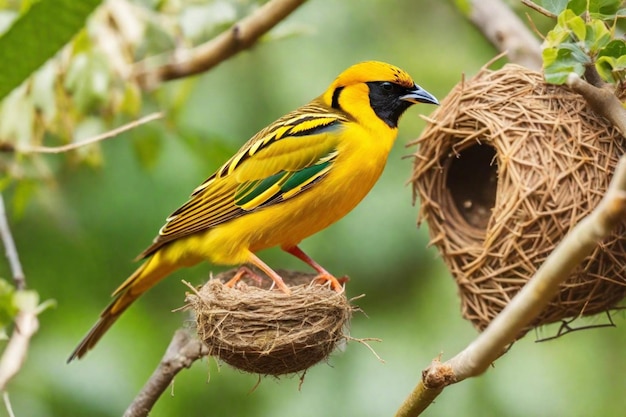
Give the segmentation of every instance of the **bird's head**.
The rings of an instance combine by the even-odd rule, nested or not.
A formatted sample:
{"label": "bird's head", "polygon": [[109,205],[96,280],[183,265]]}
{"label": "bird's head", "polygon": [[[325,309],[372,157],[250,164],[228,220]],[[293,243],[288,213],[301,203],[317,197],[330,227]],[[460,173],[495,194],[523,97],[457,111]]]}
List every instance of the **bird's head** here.
{"label": "bird's head", "polygon": [[373,111],[376,116],[392,128],[396,128],[400,117],[407,108],[416,103],[422,103],[439,104],[435,97],[416,84],[408,74],[400,68],[386,63],[375,61],[368,61],[351,66],[338,76],[321,98],[329,106],[344,111],[356,119],[361,115],[369,114]]}

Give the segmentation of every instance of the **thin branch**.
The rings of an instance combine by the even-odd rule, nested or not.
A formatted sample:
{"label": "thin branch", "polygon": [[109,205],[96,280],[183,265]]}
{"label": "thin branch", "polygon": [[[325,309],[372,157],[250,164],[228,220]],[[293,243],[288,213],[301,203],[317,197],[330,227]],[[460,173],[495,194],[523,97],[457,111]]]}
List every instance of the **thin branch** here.
{"label": "thin branch", "polygon": [[593,211],[574,227],[554,250],[535,274],[502,311],[476,339],[465,349],[457,355],[444,363],[435,362],[425,370],[419,383],[397,412],[396,417],[418,416],[437,396],[446,386],[483,373],[506,349],[515,339],[517,335],[524,328],[542,311],[558,291],[559,285],[569,277],[571,273],[596,247],[599,242],[610,235],[613,229],[626,218],[626,155],[620,159],[612,180],[604,197]]}
{"label": "thin branch", "polygon": [[539,70],[542,66],[541,47],[540,42],[516,14],[502,0],[469,0],[470,10],[468,17],[472,22],[500,52],[506,52],[510,61],[531,69]]}
{"label": "thin branch", "polygon": [[8,392],[4,390],[3,395],[3,401],[9,417],[15,417],[9,396]]}
{"label": "thin branch", "polygon": [[14,240],[9,227],[3,196],[0,193],[0,238],[5,248],[5,253],[9,263],[12,274],[17,290],[24,290],[26,286],[25,276],[23,270],[18,254]]}
{"label": "thin branch", "polygon": [[607,119],[619,130],[622,135],[626,135],[626,111],[619,100],[609,88],[605,88],[596,87],[587,82],[575,73],[570,73],[567,80],[567,85],[579,94],[584,97],[587,102],[594,111]]}
{"label": "thin branch", "polygon": [[443,390],[448,385],[453,382],[437,384],[433,387],[427,386],[423,381],[432,381],[437,378],[427,376],[425,372],[432,372],[431,370],[436,369],[442,379],[447,379],[451,377],[451,373],[449,370],[443,371],[444,367],[441,366],[440,358],[435,358],[430,367],[426,369],[423,373],[421,381],[411,393],[398,410],[395,416],[419,416],[435,399]]}
{"label": "thin branch", "polygon": [[6,390],[7,384],[20,370],[26,358],[31,337],[37,332],[39,325],[37,317],[37,305],[27,309],[21,309],[17,314],[14,320],[14,329],[12,334],[0,359],[0,391]]}
{"label": "thin branch", "polygon": [[520,0],[522,4],[538,12],[539,13],[551,18],[555,18],[558,16],[546,9],[538,5],[531,0]]}
{"label": "thin branch", "polygon": [[193,337],[187,332],[183,330],[177,330],[174,335],[158,367],[153,373],[142,389],[124,413],[124,417],[146,417],[156,402],[172,382],[175,376],[184,368],[189,368],[193,362],[207,355],[209,350],[201,341]]}
{"label": "thin branch", "polygon": [[[20,370],[27,356],[30,340],[40,327],[37,316],[41,308],[38,304],[38,296],[30,291],[26,291],[26,282],[13,237],[9,227],[3,198],[0,193],[0,237],[5,247],[6,254],[18,292],[14,296],[14,301],[19,309],[14,319],[14,326],[13,331],[0,359],[0,391],[6,391],[7,384]],[[9,409],[8,396],[5,392],[5,402],[8,412],[13,412]]]}
{"label": "thin branch", "polygon": [[[99,142],[116,136],[120,134],[152,121],[162,118],[164,114],[161,112],[155,112],[136,120],[104,133],[79,142],[56,147],[38,146],[21,146],[17,148],[17,151],[21,153],[39,153],[56,154],[71,151],[87,145]],[[5,146],[3,149],[4,151],[11,150]]]}
{"label": "thin branch", "polygon": [[177,79],[197,74],[206,71],[239,52],[253,46],[258,40],[263,35],[285,18],[307,0],[271,0],[215,38],[188,51],[177,51],[166,64],[156,68],[146,68],[141,64],[135,75],[140,85],[149,90],[154,88],[164,81]]}

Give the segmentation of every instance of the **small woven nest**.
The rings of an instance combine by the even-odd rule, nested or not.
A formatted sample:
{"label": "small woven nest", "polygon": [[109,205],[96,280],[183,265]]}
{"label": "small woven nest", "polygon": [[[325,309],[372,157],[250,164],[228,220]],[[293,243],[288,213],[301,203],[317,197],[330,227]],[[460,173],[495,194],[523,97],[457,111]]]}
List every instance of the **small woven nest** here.
{"label": "small woven nest", "polygon": [[230,271],[210,280],[198,290],[187,294],[187,303],[195,313],[198,335],[209,349],[209,353],[234,367],[247,372],[276,376],[303,371],[327,358],[339,343],[348,339],[346,333],[353,309],[343,293],[338,293],[325,285],[312,284],[315,275],[292,274],[286,271],[279,272],[292,292],[289,296],[278,290],[268,290],[269,279],[260,283],[245,277],[232,287],[224,285],[237,271]]}
{"label": "small woven nest", "polygon": [[[484,329],[529,279],[571,227],[596,207],[607,187],[618,159],[625,151],[623,139],[609,123],[589,110],[584,100],[566,87],[546,85],[541,74],[515,65],[508,65],[497,71],[484,69],[472,79],[458,84],[429,119],[425,131],[415,142],[419,147],[415,155],[413,186],[421,201],[418,223],[427,221],[432,244],[438,248],[457,283],[462,301],[462,314],[480,330]],[[519,337],[535,326],[610,310],[626,295],[626,282],[624,270],[626,263],[626,228],[622,225],[594,251],[561,287],[560,292],[534,322]]]}

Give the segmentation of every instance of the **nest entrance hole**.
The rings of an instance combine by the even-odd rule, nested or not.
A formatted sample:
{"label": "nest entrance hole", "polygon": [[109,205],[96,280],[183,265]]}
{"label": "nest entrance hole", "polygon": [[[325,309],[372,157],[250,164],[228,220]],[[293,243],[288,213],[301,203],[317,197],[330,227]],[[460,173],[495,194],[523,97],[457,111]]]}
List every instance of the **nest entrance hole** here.
{"label": "nest entrance hole", "polygon": [[498,177],[498,166],[496,156],[496,151],[492,146],[484,144],[474,144],[467,147],[449,159],[449,163],[447,171],[446,186],[457,211],[468,225],[477,229],[486,230],[495,203]]}

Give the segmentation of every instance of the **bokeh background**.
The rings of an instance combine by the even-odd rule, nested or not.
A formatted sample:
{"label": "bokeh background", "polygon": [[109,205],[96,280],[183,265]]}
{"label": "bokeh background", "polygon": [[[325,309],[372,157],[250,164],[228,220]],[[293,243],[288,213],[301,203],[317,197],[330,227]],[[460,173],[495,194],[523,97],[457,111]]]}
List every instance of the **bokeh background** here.
{"label": "bokeh background", "polygon": [[[420,85],[441,99],[464,76],[471,76],[497,53],[449,1],[362,0],[358,1],[310,0],[283,23],[304,29],[298,35],[260,44],[200,76],[166,85],[161,94],[173,94],[179,89],[188,89],[190,94],[176,115],[101,144],[105,162],[99,170],[84,166],[63,167],[63,156],[48,156],[49,164],[60,167],[56,182],[38,189],[21,216],[12,218],[12,227],[30,287],[38,290],[43,299],[56,299],[57,307],[40,315],[41,329],[33,340],[27,363],[9,388],[17,416],[75,416],[108,417],[121,415],[155,368],[175,329],[190,322],[186,313],[170,311],[183,305],[186,288],[180,280],[199,284],[221,269],[207,264],[178,272],[141,298],[106,335],[97,348],[81,361],[65,364],[67,357],[109,301],[109,294],[136,268],[132,258],[149,244],[168,214],[185,201],[190,192],[258,130],[281,115],[320,94],[340,71],[357,62],[372,59],[387,61],[406,69]],[[382,363],[364,346],[353,342],[307,372],[301,387],[298,376],[277,379],[259,378],[206,359],[179,374],[170,393],[163,395],[150,415],[154,417],[189,416],[391,416],[420,378],[421,372],[440,352],[444,360],[456,354],[476,336],[476,331],[460,317],[459,302],[453,281],[433,248],[427,248],[427,227],[418,228],[410,187],[406,185],[413,163],[405,157],[415,150],[404,146],[419,134],[432,107],[417,104],[401,120],[399,138],[381,180],[362,204],[342,221],[304,242],[302,247],[335,275],[349,274],[348,297],[366,294],[357,303],[366,313],[352,318],[351,336],[382,338],[371,345],[386,362]],[[624,317],[615,316],[618,327],[586,330],[540,344],[535,339],[555,334],[559,326],[545,328],[522,339],[483,376],[449,387],[424,414],[430,416],[623,416],[626,409],[626,371]],[[273,267],[307,270],[305,264],[275,249],[260,254]],[[136,151],[141,143],[157,148],[152,165],[143,164]],[[1,274],[9,276],[8,266],[2,264]]]}

